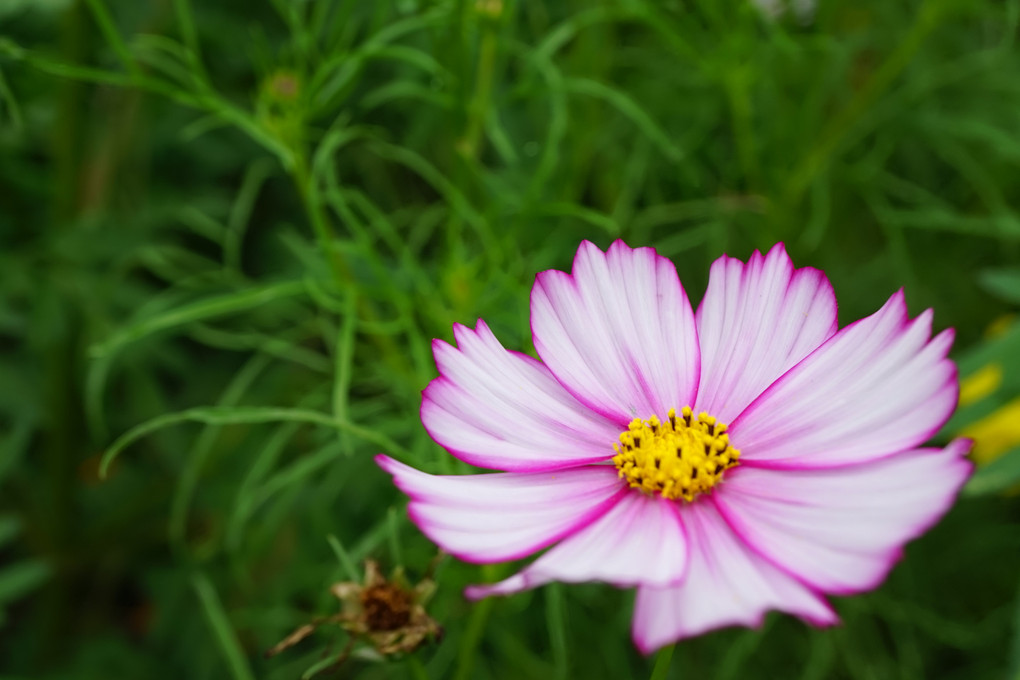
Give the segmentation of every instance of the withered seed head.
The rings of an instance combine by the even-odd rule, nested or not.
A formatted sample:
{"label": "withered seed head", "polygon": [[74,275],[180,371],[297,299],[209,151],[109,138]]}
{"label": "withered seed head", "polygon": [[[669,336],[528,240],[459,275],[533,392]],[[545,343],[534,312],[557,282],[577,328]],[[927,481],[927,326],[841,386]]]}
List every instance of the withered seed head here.
{"label": "withered seed head", "polygon": [[365,578],[363,583],[343,582],[333,584],[329,589],[340,601],[341,611],[335,615],[317,618],[299,628],[267,652],[267,656],[273,656],[309,637],[320,625],[337,624],[351,635],[349,642],[337,658],[334,668],[343,663],[350,654],[356,640],[366,641],[381,656],[412,653],[429,640],[438,640],[442,635],[442,627],[426,613],[424,606],[435,589],[435,582],[428,576],[412,588],[399,568],[390,579],[384,577],[375,561],[367,561],[365,565]]}

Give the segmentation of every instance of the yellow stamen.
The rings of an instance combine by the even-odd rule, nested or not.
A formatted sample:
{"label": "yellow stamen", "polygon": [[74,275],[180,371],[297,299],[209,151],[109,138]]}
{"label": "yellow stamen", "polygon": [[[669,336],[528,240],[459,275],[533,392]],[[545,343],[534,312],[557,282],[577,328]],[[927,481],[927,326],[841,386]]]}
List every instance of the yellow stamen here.
{"label": "yellow stamen", "polygon": [[694,418],[692,408],[684,406],[678,419],[675,409],[670,409],[666,422],[660,422],[655,415],[647,420],[635,418],[620,436],[620,444],[613,444],[617,454],[613,459],[621,478],[628,480],[629,486],[650,494],[658,494],[667,499],[683,499],[690,502],[698,495],[710,491],[722,478],[724,471],[737,465],[740,452],[729,445],[727,426],[703,412]]}

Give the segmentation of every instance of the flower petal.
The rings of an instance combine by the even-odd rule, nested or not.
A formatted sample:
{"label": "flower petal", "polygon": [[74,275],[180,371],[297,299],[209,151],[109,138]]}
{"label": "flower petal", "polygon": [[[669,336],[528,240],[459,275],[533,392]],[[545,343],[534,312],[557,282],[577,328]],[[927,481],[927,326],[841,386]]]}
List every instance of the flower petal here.
{"label": "flower petal", "polygon": [[901,290],[874,314],[843,329],[769,387],[730,425],[731,440],[742,453],[741,463],[778,468],[822,468],[870,460],[915,447],[933,435],[948,418],[957,403],[958,386],[956,366],[945,357],[954,339],[951,329],[931,339],[931,309],[910,321]]}
{"label": "flower petal", "polygon": [[670,587],[643,586],[638,589],[633,620],[632,633],[635,643],[642,652],[648,653],[667,644],[717,628],[734,625],[758,627],[769,609],[781,610],[799,616],[818,626],[835,624],[838,619],[824,599],[756,554],[736,535],[714,507],[710,498],[682,507],[681,515],[688,537],[689,561],[686,577],[681,585]]}
{"label": "flower petal", "polygon": [[433,438],[458,458],[477,466],[512,471],[539,471],[573,466],[607,459],[614,455],[612,446],[618,439],[620,428],[579,403],[559,384],[546,367],[532,357],[506,351],[484,322],[479,321],[475,330],[458,324],[453,327],[458,348],[437,340],[432,345],[441,375],[424,390],[421,416],[424,426]]}
{"label": "flower petal", "polygon": [[947,511],[972,470],[965,457],[971,442],[960,438],[943,449],[917,449],[867,463],[824,470],[773,470],[742,467],[732,470],[715,499],[721,513],[740,535],[763,555],[814,588],[833,593],[848,594],[876,588],[902,554],[902,545],[927,530]]}
{"label": "flower petal", "polygon": [[636,491],[630,491],[610,510],[601,517],[552,548],[519,573],[496,584],[471,586],[464,592],[469,598],[477,599],[491,595],[504,595],[539,586],[552,581],[572,582],[605,581],[622,587],[641,584],[664,585],[679,583],[683,577],[687,559],[686,541],[675,503],[648,496]]}
{"label": "flower petal", "polygon": [[568,536],[599,518],[617,503],[627,491],[613,466],[587,466],[545,473],[498,473],[474,475],[443,476],[424,473],[380,454],[375,460],[385,471],[393,475],[395,484],[411,498],[408,510],[410,517],[429,538],[447,552],[465,561],[480,563],[497,562],[522,558]]}
{"label": "flower petal", "polygon": [[536,350],[559,381],[580,401],[623,427],[635,417],[664,416],[670,409],[693,403],[699,379],[699,351],[692,309],[671,262],[650,248],[632,249],[617,240],[605,254],[586,240],[577,251],[571,275],[550,269],[537,275],[531,298],[532,328]]}
{"label": "flower petal", "polygon": [[782,244],[776,244],[765,257],[756,251],[746,263],[724,255],[713,263],[708,288],[696,315],[702,363],[700,384],[695,412],[704,411],[729,424],[760,394],[779,377],[833,335],[838,328],[834,291],[823,273],[815,268],[795,269]]}

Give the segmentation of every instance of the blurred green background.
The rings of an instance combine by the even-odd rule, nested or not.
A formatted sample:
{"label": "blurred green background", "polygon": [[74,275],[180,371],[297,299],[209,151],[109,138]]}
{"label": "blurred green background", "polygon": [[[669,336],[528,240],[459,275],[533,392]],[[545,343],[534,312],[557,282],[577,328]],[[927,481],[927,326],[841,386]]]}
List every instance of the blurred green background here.
{"label": "blurred green background", "polygon": [[[818,632],[789,617],[770,615],[761,631],[724,630],[678,645],[669,678],[1020,678],[1020,423],[1020,326],[1010,315],[1020,304],[1020,3],[1016,0],[833,0],[768,17],[747,0],[641,0],[530,2],[515,0],[0,0],[0,678],[298,678],[318,670],[344,647],[347,636],[334,626],[269,660],[262,653],[303,622],[337,611],[329,584],[355,578],[368,557],[420,579],[437,552],[405,517],[403,498],[370,458],[384,450],[431,472],[468,471],[429,440],[418,420],[420,391],[435,374],[429,340],[451,337],[451,324],[485,318],[509,348],[529,351],[528,290],[537,270],[568,267],[580,239],[653,246],[674,261],[693,300],[701,299],[711,261],[784,241],[796,262],[826,269],[837,291],[842,324],[870,313],[903,286],[913,313],[934,306],[937,326],[957,328],[956,358],[966,379],[962,406],[937,441],[962,431],[975,437],[979,470],[946,520],[908,548],[906,558],[877,592],[834,602],[845,625]],[[409,658],[373,659],[364,645],[332,678],[647,678],[655,662],[637,654],[627,636],[632,594],[600,585],[550,588],[472,606],[460,596],[463,585],[507,573],[444,559],[429,610],[447,633]],[[99,462],[124,447],[103,480]]]}

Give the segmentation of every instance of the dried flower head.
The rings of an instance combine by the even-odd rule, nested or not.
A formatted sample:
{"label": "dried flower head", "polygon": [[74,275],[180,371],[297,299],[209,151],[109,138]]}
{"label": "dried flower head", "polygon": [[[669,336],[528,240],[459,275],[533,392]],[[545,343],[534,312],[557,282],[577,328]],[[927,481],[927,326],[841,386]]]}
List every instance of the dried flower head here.
{"label": "dried flower head", "polygon": [[366,638],[380,654],[391,655],[402,652],[411,652],[419,647],[429,638],[439,637],[443,630],[426,612],[424,606],[435,590],[434,580],[427,577],[412,588],[407,582],[401,569],[397,569],[389,580],[383,577],[375,561],[366,561],[365,583],[345,582],[334,584],[330,590],[342,603],[341,626],[353,635]]}
{"label": "dried flower head", "polygon": [[329,590],[340,600],[341,610],[338,614],[318,618],[298,628],[267,652],[266,656],[274,656],[302,641],[322,625],[337,624],[351,636],[348,643],[331,667],[335,668],[346,661],[358,640],[366,641],[377,654],[384,656],[413,652],[428,640],[441,638],[442,628],[426,613],[425,605],[435,590],[435,583],[429,575],[413,587],[408,583],[401,568],[396,569],[388,580],[383,576],[376,561],[368,560],[365,566],[364,582],[340,582],[332,585]]}

